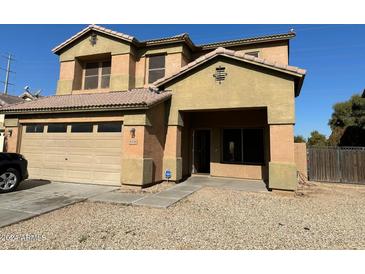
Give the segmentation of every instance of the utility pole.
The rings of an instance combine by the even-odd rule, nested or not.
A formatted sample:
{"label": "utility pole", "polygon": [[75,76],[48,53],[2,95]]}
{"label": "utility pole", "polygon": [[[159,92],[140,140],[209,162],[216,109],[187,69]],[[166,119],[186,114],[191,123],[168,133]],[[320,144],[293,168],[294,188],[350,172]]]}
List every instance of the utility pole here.
{"label": "utility pole", "polygon": [[13,84],[9,82],[9,77],[11,72],[12,73],[14,72],[10,70],[11,65],[11,61],[15,60],[13,59],[11,54],[8,54],[8,56],[4,56],[7,60],[7,67],[6,69],[2,69],[6,71],[5,81],[0,81],[0,82],[4,83],[4,89],[3,93],[6,94],[8,93],[8,86]]}

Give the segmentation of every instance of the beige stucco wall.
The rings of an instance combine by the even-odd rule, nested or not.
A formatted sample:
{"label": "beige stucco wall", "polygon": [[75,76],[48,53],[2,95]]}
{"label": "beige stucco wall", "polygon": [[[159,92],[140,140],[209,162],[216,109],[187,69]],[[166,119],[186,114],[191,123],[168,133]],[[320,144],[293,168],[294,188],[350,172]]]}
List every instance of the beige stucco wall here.
{"label": "beige stucco wall", "polygon": [[89,40],[91,36],[87,35],[80,39],[70,47],[63,51],[60,55],[60,62],[67,61],[73,61],[77,57],[89,56],[94,55],[109,53],[112,55],[124,54],[133,52],[128,42],[124,42],[120,40],[116,40],[99,34],[97,36],[97,41],[95,45],[91,45]]}
{"label": "beige stucco wall", "polygon": [[288,124],[284,125],[269,125],[270,135],[270,151],[269,174],[269,188],[273,189],[286,190],[295,190],[297,187],[297,169],[295,161],[294,150],[294,128],[292,124]]}
{"label": "beige stucco wall", "polygon": [[153,166],[152,167],[152,174],[151,183],[155,182],[159,182],[163,180],[163,160],[164,148],[166,136],[166,124],[164,120],[165,116],[165,104],[163,103],[147,111],[148,120],[150,121],[151,125],[145,127],[144,150],[144,158],[152,159]]}
{"label": "beige stucco wall", "polygon": [[306,143],[295,143],[294,147],[295,157],[295,161],[297,169],[300,172],[307,178],[308,177],[307,164],[307,152]]}
{"label": "beige stucco wall", "polygon": [[135,68],[135,86],[138,88],[144,87],[145,85],[147,62],[147,58],[144,56],[136,59]]}
{"label": "beige stucco wall", "polygon": [[[229,47],[226,48],[245,53],[258,51],[259,58],[261,58],[280,63],[281,64],[288,64],[289,62],[288,41],[277,41],[279,42],[258,43],[258,44]],[[209,52],[207,50],[194,55],[194,58],[198,57]]]}
{"label": "beige stucco wall", "polygon": [[294,163],[294,127],[291,123],[286,125],[270,125],[270,161],[277,162],[281,162]]}
{"label": "beige stucco wall", "polygon": [[[6,127],[5,131],[4,148],[4,152],[12,152],[16,153],[19,152],[19,142],[20,134],[19,127],[15,127],[9,126],[10,127]],[[10,134],[10,130],[11,132],[11,137]]]}
{"label": "beige stucco wall", "polygon": [[175,181],[179,181],[182,177],[182,162],[183,160],[181,156],[181,146],[182,128],[179,126],[168,126],[166,133],[166,140],[164,148],[163,165],[163,172],[167,169],[171,171],[171,180]]}
{"label": "beige stucco wall", "polygon": [[[187,77],[177,82],[171,82],[166,85],[166,89],[172,90],[173,95],[171,101],[171,107],[168,121],[170,125],[180,125],[182,121],[178,114],[180,110],[220,109],[237,108],[267,107],[268,124],[277,124],[294,123],[295,118],[294,111],[294,80],[279,73],[272,72],[236,61],[232,61],[222,58],[216,59],[201,67]],[[227,79],[220,84],[214,79],[215,69],[220,66],[226,67]]]}
{"label": "beige stucco wall", "polygon": [[213,176],[221,177],[240,178],[258,180],[266,179],[266,167],[258,165],[245,165],[231,164],[213,163],[213,161],[210,165],[210,175]]}
{"label": "beige stucco wall", "polygon": [[[128,185],[146,186],[158,182],[162,180],[163,168],[163,151],[165,143],[166,132],[165,127],[165,104],[162,103],[149,110],[146,112],[127,112],[124,117],[123,148],[122,171],[122,183]],[[135,140],[131,140],[130,132],[133,128],[135,131]]]}
{"label": "beige stucco wall", "polygon": [[123,54],[119,55],[113,55],[112,58],[111,70],[110,89],[112,91],[122,91],[134,88],[135,86],[135,61],[133,55],[129,54]]}

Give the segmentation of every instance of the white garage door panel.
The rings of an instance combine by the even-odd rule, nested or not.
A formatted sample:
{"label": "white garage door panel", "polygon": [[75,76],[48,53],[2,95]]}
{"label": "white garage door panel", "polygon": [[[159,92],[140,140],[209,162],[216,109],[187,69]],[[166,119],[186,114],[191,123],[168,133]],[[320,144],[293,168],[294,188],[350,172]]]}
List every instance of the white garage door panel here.
{"label": "white garage door panel", "polygon": [[21,144],[21,152],[28,160],[28,169],[30,178],[83,183],[120,185],[121,177],[121,173],[122,133],[99,133],[95,132],[91,133],[26,133],[24,127]]}

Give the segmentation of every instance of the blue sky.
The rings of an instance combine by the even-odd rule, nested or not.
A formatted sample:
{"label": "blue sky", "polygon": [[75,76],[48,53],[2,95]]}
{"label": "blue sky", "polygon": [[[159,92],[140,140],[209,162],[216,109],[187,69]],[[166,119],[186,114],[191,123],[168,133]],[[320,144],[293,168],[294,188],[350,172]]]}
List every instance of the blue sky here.
{"label": "blue sky", "polygon": [[[290,64],[307,69],[308,73],[300,95],[296,100],[296,120],[295,133],[307,137],[312,130],[318,130],[327,135],[331,134],[327,124],[332,112],[332,105],[337,102],[347,100],[352,94],[359,93],[365,88],[365,25],[102,25],[108,28],[129,34],[141,40],[169,36],[187,32],[196,44],[261,35],[286,32],[291,28],[295,29],[297,37],[291,40],[290,57]],[[6,59],[2,57],[8,53],[14,54],[15,60],[11,68],[17,73],[11,75],[10,81],[16,85],[10,87],[10,94],[19,95],[27,84],[33,91],[41,89],[43,95],[51,95],[55,93],[59,70],[58,57],[52,53],[51,49],[85,27],[87,25],[0,25],[1,42],[0,47],[0,68],[6,68]],[[0,69],[0,80],[3,81],[5,77],[4,71]],[[0,84],[1,91],[4,85]]]}

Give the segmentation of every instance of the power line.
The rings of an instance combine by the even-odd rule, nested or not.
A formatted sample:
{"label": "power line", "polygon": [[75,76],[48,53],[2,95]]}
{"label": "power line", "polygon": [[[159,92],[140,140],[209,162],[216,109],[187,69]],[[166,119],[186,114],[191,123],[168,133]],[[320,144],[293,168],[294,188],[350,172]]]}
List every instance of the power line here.
{"label": "power line", "polygon": [[10,70],[11,66],[11,62],[15,60],[15,59],[12,58],[12,54],[8,54],[8,56],[2,56],[7,59],[7,65],[6,69],[1,68],[1,69],[6,71],[5,80],[6,81],[0,81],[0,82],[4,83],[4,94],[7,94],[8,92],[8,86],[11,85],[15,85],[9,82],[10,74],[10,73],[14,73],[14,72]]}

